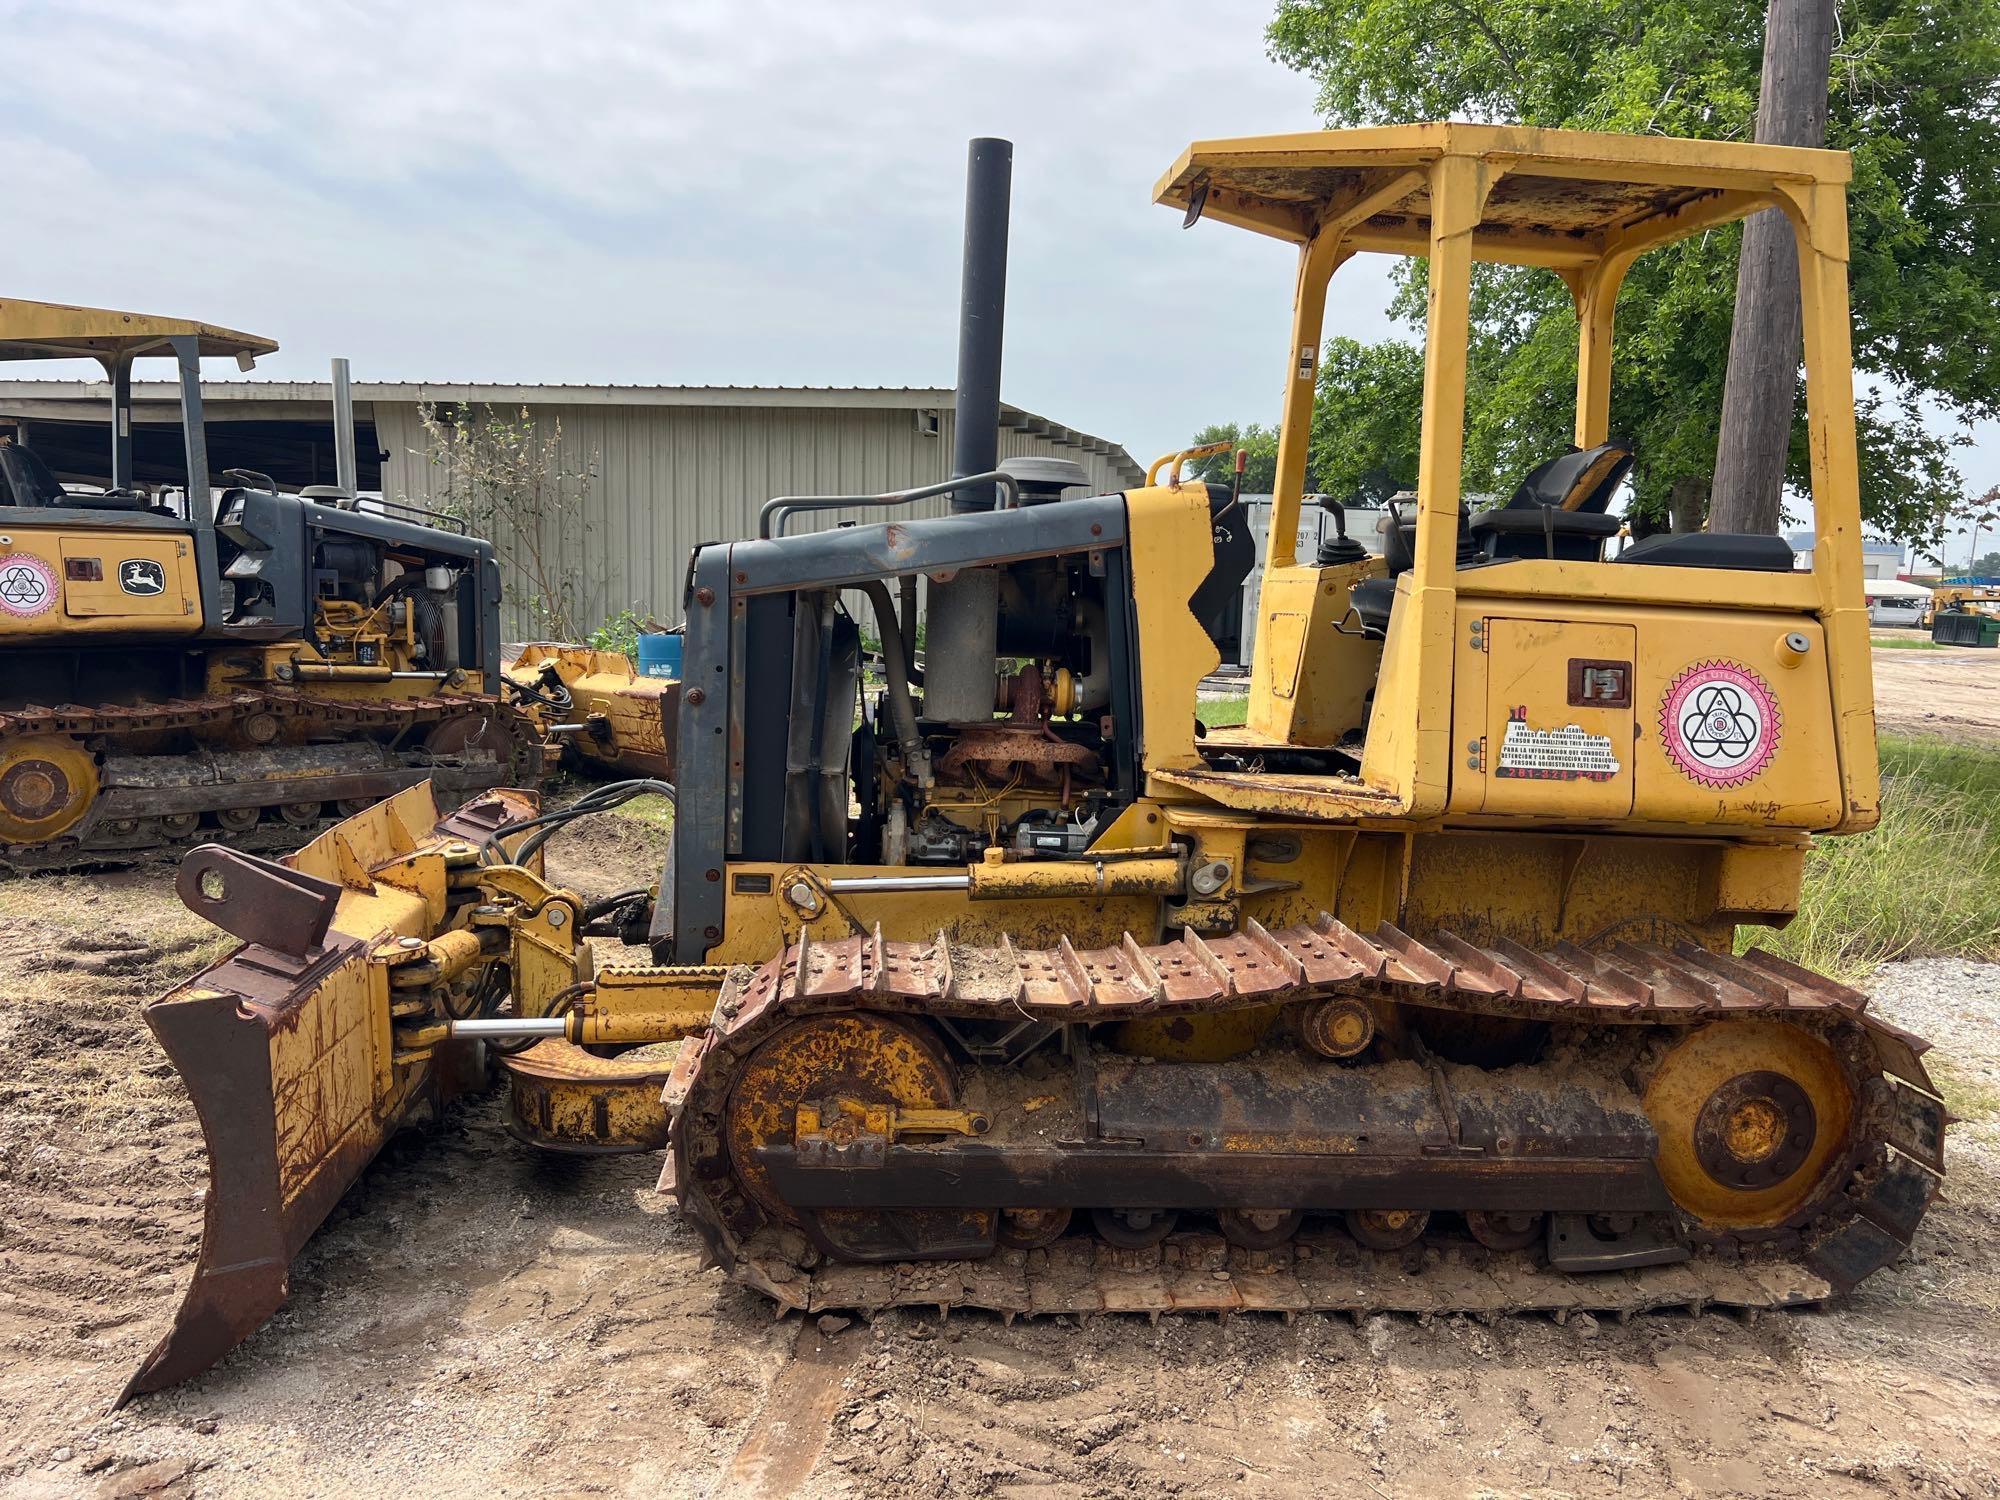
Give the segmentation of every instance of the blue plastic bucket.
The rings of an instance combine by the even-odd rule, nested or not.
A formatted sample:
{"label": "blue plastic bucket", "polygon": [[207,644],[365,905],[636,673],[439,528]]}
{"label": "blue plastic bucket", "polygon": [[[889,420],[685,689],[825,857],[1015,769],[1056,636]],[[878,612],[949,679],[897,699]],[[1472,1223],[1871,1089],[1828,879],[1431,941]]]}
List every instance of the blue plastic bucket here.
{"label": "blue plastic bucket", "polygon": [[645,633],[638,636],[637,666],[639,675],[679,680],[682,669],[684,636],[679,633]]}

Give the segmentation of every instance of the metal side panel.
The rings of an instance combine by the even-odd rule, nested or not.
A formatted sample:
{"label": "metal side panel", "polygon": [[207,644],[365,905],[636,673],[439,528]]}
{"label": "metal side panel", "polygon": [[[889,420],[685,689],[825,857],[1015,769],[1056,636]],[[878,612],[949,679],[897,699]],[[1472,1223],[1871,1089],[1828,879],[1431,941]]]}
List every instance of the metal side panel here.
{"label": "metal side panel", "polygon": [[731,553],[738,547],[715,545],[702,548],[695,556],[687,607],[679,727],[680,760],[677,769],[677,809],[670,857],[674,862],[674,903],[670,931],[660,934],[671,943],[671,962],[700,963],[721,935],[725,900],[721,875],[732,790],[730,732]]}
{"label": "metal side panel", "polygon": [[808,588],[843,587],[909,573],[943,571],[1124,545],[1127,533],[1125,496],[1113,494],[1018,508],[841,528],[780,538],[736,543],[729,551],[737,593],[757,593]]}

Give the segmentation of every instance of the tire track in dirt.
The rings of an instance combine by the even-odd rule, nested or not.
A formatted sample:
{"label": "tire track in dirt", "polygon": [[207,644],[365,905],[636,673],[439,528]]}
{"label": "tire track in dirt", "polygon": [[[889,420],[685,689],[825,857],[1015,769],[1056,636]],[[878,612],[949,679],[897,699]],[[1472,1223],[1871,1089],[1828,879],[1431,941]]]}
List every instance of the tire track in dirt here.
{"label": "tire track in dirt", "polygon": [[0,1158],[0,1347],[20,1378],[0,1379],[0,1473],[52,1425],[60,1428],[104,1413],[175,1307],[198,1241],[207,1160],[192,1107],[141,1021],[138,1007],[219,949],[217,937],[173,900],[170,870],[13,881],[0,885]]}

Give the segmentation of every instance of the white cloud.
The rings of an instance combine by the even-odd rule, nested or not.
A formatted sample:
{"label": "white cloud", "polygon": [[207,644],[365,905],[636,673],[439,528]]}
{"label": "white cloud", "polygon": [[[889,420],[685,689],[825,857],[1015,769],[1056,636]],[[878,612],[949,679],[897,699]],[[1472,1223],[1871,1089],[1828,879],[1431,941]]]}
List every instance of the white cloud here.
{"label": "white cloud", "polygon": [[[1017,146],[1007,397],[1150,452],[1213,418],[1271,416],[1282,369],[1291,257],[1284,248],[1210,226],[1186,237],[1149,199],[1152,182],[1190,138],[1309,126],[1311,85],[1263,57],[1264,5],[1016,6],[985,12],[904,4],[616,3],[543,8],[457,4],[91,3],[5,10],[11,73],[26,95],[0,130],[13,181],[39,208],[40,232],[10,255],[15,294],[182,311],[271,333],[287,346],[266,368],[309,375],[343,352],[368,376],[840,383],[947,382],[952,368],[964,140],[980,132],[1007,135]],[[82,57],[117,89],[69,87]]]}
{"label": "white cloud", "polygon": [[[950,383],[954,350],[964,140],[993,133],[1016,141],[1007,399],[1125,443],[1143,460],[1213,419],[1272,419],[1282,381],[1293,259],[1283,246],[1211,224],[1186,233],[1149,199],[1153,181],[1190,139],[1311,127],[1313,86],[1264,57],[1265,0],[931,6],[906,0],[652,0],[543,6],[378,0],[71,0],[60,6],[0,3],[11,92],[0,143],[25,233],[10,237],[6,293],[195,315],[278,337],[266,374],[319,375],[329,355],[348,354],[363,378],[867,384]],[[1336,279],[1328,330],[1370,337],[1385,332],[1386,266],[1364,257]]]}

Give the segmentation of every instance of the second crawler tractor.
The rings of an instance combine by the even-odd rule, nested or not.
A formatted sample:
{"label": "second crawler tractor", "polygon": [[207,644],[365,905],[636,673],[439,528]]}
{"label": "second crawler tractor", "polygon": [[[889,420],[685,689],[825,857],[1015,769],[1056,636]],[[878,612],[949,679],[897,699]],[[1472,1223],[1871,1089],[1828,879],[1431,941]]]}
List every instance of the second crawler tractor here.
{"label": "second crawler tractor", "polygon": [[[1450,124],[1197,143],[1158,184],[1163,205],[1294,244],[1301,257],[1247,725],[1203,731],[1197,688],[1250,559],[1234,498],[1162,461],[1139,489],[1095,496],[1046,464],[993,472],[993,448],[961,447],[955,513],[702,547],[689,574],[671,842],[652,898],[604,913],[545,878],[538,849],[564,818],[497,792],[442,820],[417,788],[327,833],[281,867],[198,853],[183,887],[248,946],[147,1011],[202,1114],[214,1167],[208,1231],[183,1317],[133,1383],[145,1390],[203,1368],[279,1304],[285,1264],[382,1138],[467,1080],[481,1037],[533,1044],[502,1059],[516,1131],[555,1150],[665,1151],[663,1180],[727,1273],[790,1308],[972,1305],[1010,1313],[1199,1309],[1598,1309],[1811,1303],[1852,1287],[1907,1246],[1942,1176],[1944,1113],[1914,1040],[1869,1015],[1862,995],[1736,940],[1794,915],[1809,842],[1872,827],[1878,804],[1844,283],[1846,157],[1834,152]],[[1604,555],[1631,452],[1609,436],[1611,324],[1621,278],[1641,254],[1775,204],[1798,231],[1817,546],[1806,571],[1775,536],[1667,535]],[[1430,305],[1419,486],[1373,552],[1294,556],[1327,280],[1353,254],[1426,256]],[[1479,259],[1548,268],[1574,293],[1580,336],[1573,447],[1527,470],[1503,504],[1469,516],[1459,486],[1470,273]],[[585,934],[616,930],[637,961],[599,964]],[[863,637],[879,640],[884,686],[862,693]],[[919,676],[912,604],[921,581],[928,623]],[[681,1039],[670,1068],[644,1044]]]}

